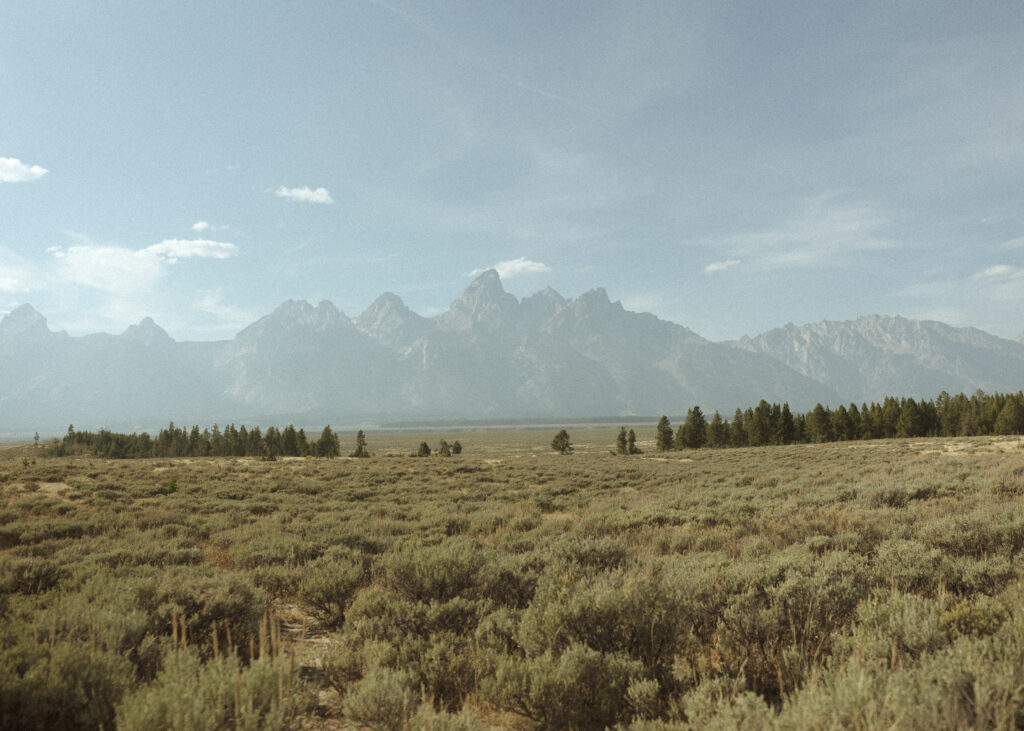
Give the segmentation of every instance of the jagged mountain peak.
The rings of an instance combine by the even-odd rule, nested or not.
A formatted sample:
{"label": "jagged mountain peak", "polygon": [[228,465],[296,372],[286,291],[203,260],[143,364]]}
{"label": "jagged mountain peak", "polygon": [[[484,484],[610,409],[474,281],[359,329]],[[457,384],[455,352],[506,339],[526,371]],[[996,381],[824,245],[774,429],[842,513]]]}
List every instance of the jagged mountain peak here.
{"label": "jagged mountain peak", "polygon": [[158,344],[165,344],[174,342],[173,338],[150,317],[146,317],[137,325],[131,325],[122,333],[122,337],[148,346],[152,346]]}
{"label": "jagged mountain peak", "polygon": [[273,333],[285,331],[305,331],[324,332],[355,328],[352,323],[331,301],[323,300],[315,307],[305,300],[297,300],[289,299],[281,304],[272,312],[241,331],[236,338],[242,340],[265,337]]}
{"label": "jagged mountain peak", "polygon": [[0,322],[0,338],[12,338],[28,333],[50,334],[46,318],[42,315],[29,304],[24,304],[9,312]]}
{"label": "jagged mountain peak", "polygon": [[597,287],[586,292],[580,295],[576,300],[577,305],[589,308],[606,308],[613,304],[610,299],[604,287]]}
{"label": "jagged mountain peak", "polygon": [[518,300],[515,296],[505,291],[497,271],[493,269],[489,269],[476,277],[467,287],[458,302],[470,302],[479,304],[502,303],[518,304]]}
{"label": "jagged mountain peak", "polygon": [[507,328],[518,311],[519,301],[514,295],[505,291],[496,270],[490,269],[477,276],[465,290],[461,297],[453,302],[448,311],[438,316],[435,321],[444,329],[458,331],[495,331]]}
{"label": "jagged mountain peak", "polygon": [[418,336],[428,327],[428,321],[408,308],[399,296],[390,292],[380,295],[354,322],[357,328],[362,332],[389,344],[395,344]]}
{"label": "jagged mountain peak", "polygon": [[398,310],[408,310],[403,300],[398,295],[391,292],[385,292],[378,297],[363,314],[373,311],[382,311],[387,309]]}
{"label": "jagged mountain peak", "polygon": [[536,325],[552,317],[567,304],[567,300],[549,286],[544,289],[523,299],[520,303],[520,312],[523,319],[530,324]]}
{"label": "jagged mountain peak", "polygon": [[736,341],[736,347],[767,355],[857,401],[873,400],[894,394],[926,398],[942,390],[972,392],[979,388],[986,391],[1013,389],[1020,379],[1013,374],[1024,371],[1024,352],[1019,343],[997,337],[973,327],[955,327],[941,322],[886,315],[867,315],[848,321],[826,321],[800,326],[789,325]]}

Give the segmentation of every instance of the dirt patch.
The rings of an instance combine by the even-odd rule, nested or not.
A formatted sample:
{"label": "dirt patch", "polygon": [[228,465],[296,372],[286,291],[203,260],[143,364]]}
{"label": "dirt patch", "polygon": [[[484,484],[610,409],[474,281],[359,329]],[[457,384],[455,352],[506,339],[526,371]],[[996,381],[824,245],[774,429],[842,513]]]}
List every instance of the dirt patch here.
{"label": "dirt patch", "polygon": [[39,492],[58,497],[65,497],[59,493],[65,490],[71,490],[71,486],[64,482],[39,482]]}

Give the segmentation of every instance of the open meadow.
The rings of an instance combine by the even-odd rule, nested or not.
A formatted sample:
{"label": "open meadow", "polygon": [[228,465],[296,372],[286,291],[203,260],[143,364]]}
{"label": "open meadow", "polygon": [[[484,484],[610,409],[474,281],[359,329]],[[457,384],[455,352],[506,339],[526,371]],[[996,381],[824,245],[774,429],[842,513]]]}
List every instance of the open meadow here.
{"label": "open meadow", "polygon": [[[643,455],[614,456],[616,429],[570,428],[575,453],[558,455],[549,446],[556,429],[367,434],[371,459],[233,458],[105,460],[85,456],[47,458],[34,446],[0,448],[0,727],[162,729],[302,728],[445,729],[538,728],[1018,728],[1024,725],[1024,442],[1018,437],[893,440],[657,453],[651,426],[637,431]],[[441,438],[460,441],[465,451],[452,457],[412,457],[422,440],[435,447]]]}

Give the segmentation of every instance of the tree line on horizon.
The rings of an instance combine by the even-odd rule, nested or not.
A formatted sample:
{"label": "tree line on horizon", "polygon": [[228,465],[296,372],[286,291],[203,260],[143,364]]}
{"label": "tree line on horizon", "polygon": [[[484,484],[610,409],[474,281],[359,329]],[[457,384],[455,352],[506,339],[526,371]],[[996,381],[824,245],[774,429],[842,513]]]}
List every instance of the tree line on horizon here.
{"label": "tree line on horizon", "polygon": [[[769,403],[762,399],[756,407],[737,408],[731,420],[723,418],[717,410],[709,420],[698,405],[689,409],[683,423],[674,431],[668,416],[662,416],[656,427],[656,449],[661,450],[761,446],[890,438],[975,436],[1024,434],[1024,392],[987,394],[979,390],[969,397],[961,393],[952,396],[944,391],[934,400],[887,397],[881,402],[841,405],[834,409],[818,404],[808,413],[793,413],[788,404]],[[337,457],[341,455],[340,439],[328,424],[317,438],[310,438],[303,429],[290,424],[282,429],[227,425],[222,431],[216,424],[200,431],[198,424],[188,429],[171,424],[153,437],[146,432],[127,434],[102,429],[98,432],[78,431],[71,424],[62,439],[52,441],[46,451],[47,456],[62,456],[85,453],[109,459],[191,457]],[[635,431],[622,429],[616,441],[618,454],[638,454]],[[363,431],[356,434],[356,449],[349,456],[370,457]],[[566,433],[564,442],[552,447],[563,453],[571,450]],[[447,451],[443,442],[438,452],[444,456]],[[461,453],[461,444],[450,453]]]}
{"label": "tree line on horizon", "polygon": [[[230,424],[222,430],[216,424],[201,431],[197,424],[190,429],[176,427],[172,422],[154,438],[147,432],[127,434],[102,429],[97,432],[77,431],[71,424],[62,439],[52,441],[47,450],[47,456],[62,456],[85,453],[100,457],[114,459],[182,457],[258,457],[272,459],[279,457],[337,457],[341,455],[340,437],[327,424],[317,438],[309,438],[304,429],[290,424],[284,428],[268,427],[264,433],[257,425],[250,428]],[[369,457],[364,433],[361,429],[356,436],[354,457]]]}
{"label": "tree line on horizon", "polygon": [[[841,405],[834,409],[818,403],[810,412],[793,414],[787,404],[769,403],[762,399],[757,406],[744,410],[737,408],[731,420],[724,419],[717,410],[709,421],[698,405],[689,409],[683,423],[674,431],[667,416],[662,416],[656,428],[656,446],[658,450],[760,446],[894,438],[975,436],[1024,434],[1024,391],[1013,394],[986,394],[979,390],[969,397],[962,393],[952,396],[943,390],[934,400],[887,397],[881,402]],[[620,432],[618,453],[625,453],[622,448],[624,434]]]}

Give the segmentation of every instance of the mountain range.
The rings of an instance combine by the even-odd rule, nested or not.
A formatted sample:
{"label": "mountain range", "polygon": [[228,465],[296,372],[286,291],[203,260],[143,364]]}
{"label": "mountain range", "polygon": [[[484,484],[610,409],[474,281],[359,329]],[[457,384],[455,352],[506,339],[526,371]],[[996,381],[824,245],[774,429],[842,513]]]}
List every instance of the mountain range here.
{"label": "mountain range", "polygon": [[599,288],[568,300],[549,288],[521,300],[504,290],[494,270],[480,274],[446,312],[428,319],[413,312],[394,294],[383,294],[361,315],[351,319],[326,300],[316,305],[291,299],[226,341],[177,342],[148,317],[121,333],[74,337],[50,330],[43,316],[26,304],[0,319],[0,432],[55,431],[73,423],[81,428],[154,429],[172,420],[180,424],[247,423],[345,426],[409,420],[532,419],[682,415],[693,405],[727,414],[763,400],[789,403],[797,411],[817,404],[879,400],[887,395],[934,398],[939,392],[1016,391],[1024,387],[1024,343],[996,337],[979,330],[886,316],[785,327],[732,342],[711,342],[684,326],[625,309]]}

